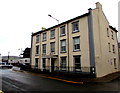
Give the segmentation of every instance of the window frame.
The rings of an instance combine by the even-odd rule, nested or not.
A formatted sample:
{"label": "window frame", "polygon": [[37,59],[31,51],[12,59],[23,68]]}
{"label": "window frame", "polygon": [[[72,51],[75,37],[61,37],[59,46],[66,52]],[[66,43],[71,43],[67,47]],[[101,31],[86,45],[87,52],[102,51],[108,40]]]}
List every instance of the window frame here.
{"label": "window frame", "polygon": [[[81,55],[74,55],[73,57],[74,67],[74,71],[81,71]],[[78,60],[76,63],[75,58],[79,58],[80,62],[78,64]],[[77,67],[79,64],[79,68]]]}
{"label": "window frame", "polygon": [[[42,44],[42,54],[45,54],[46,54],[46,44]],[[45,53],[44,53],[44,52],[45,52]]]}
{"label": "window frame", "polygon": [[36,35],[36,43],[39,43],[40,41],[40,35]]}
{"label": "window frame", "polygon": [[[76,36],[78,37],[73,37],[73,51],[80,51],[80,36]],[[79,38],[79,43],[79,49],[76,49],[75,45],[78,45],[78,44],[75,44],[75,39],[78,38]],[[77,47],[78,47],[78,46],[77,46]]]}
{"label": "window frame", "polygon": [[[60,27],[60,36],[65,36],[66,34],[66,30],[65,26],[66,25]],[[61,32],[65,31],[64,32],[64,33]],[[63,31],[63,29],[64,29],[64,30]]]}
{"label": "window frame", "polygon": [[38,46],[37,44],[36,49],[35,55],[39,55],[39,44]]}
{"label": "window frame", "polygon": [[[67,70],[67,56],[62,56],[62,57],[60,57],[60,59],[61,61],[60,61],[60,68],[62,71],[66,71]],[[65,60],[64,59],[65,59]],[[64,61],[63,60],[64,60]]]}
{"label": "window frame", "polygon": [[[79,31],[79,21],[76,21],[72,23],[72,33],[80,32]],[[77,25],[78,26],[76,26],[76,25]],[[77,30],[76,28],[77,27]]]}
{"label": "window frame", "polygon": [[[66,52],[66,39],[60,40],[61,42],[60,49],[61,53],[65,53]],[[65,46],[62,46],[62,42],[64,41],[65,42]],[[65,50],[63,50],[64,48]]]}
{"label": "window frame", "polygon": [[[50,31],[50,39],[54,39],[55,38],[55,29],[54,29]],[[54,33],[54,34],[52,33],[53,31]]]}
{"label": "window frame", "polygon": [[[55,53],[55,42],[51,42],[50,45],[50,51],[51,53]],[[54,47],[53,45],[54,43]],[[52,50],[53,50],[53,51],[52,52]]]}
{"label": "window frame", "polygon": [[47,39],[47,33],[45,32],[43,33],[42,34],[42,41],[46,41]]}

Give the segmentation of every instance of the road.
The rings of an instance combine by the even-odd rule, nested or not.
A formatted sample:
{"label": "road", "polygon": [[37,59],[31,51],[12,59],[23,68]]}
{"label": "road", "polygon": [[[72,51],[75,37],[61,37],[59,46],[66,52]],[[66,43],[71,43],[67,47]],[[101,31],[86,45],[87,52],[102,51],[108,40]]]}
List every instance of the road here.
{"label": "road", "polygon": [[3,91],[5,91],[5,93],[10,92],[8,93],[13,93],[9,91],[16,91],[16,93],[33,93],[33,91],[38,91],[36,92],[45,91],[74,91],[72,92],[77,91],[120,91],[120,78],[110,82],[106,83],[89,84],[79,84],[79,85],[63,82],[56,80],[43,77],[43,75],[41,74],[35,74],[22,72],[14,71],[11,69],[4,69],[2,70],[2,74],[0,74],[0,76],[2,80],[2,86],[1,86]]}

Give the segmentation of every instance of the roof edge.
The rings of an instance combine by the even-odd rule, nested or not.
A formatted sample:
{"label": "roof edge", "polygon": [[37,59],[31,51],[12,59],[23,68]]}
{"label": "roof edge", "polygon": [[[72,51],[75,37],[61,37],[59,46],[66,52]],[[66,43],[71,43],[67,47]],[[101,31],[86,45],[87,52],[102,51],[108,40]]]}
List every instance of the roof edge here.
{"label": "roof edge", "polygon": [[89,15],[91,13],[87,12],[89,13],[86,13],[82,15],[78,16],[67,21],[61,23],[57,25],[51,27],[44,30],[39,31],[31,34],[33,35],[31,36],[37,35],[39,33],[43,33],[41,32],[47,31],[54,28],[64,24],[70,22],[79,18],[81,18]]}

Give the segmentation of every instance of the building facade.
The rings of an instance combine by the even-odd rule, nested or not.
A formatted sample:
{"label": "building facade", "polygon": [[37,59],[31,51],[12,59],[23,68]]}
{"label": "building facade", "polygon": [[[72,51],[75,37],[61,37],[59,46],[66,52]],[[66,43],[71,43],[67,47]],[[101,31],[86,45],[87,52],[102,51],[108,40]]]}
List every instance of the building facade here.
{"label": "building facade", "polygon": [[110,26],[108,21],[102,10],[102,5],[98,2],[95,9],[89,9],[88,13],[82,15],[52,27],[32,34],[31,43],[31,64],[32,68],[36,69],[40,69],[42,71],[47,70],[51,72],[56,71],[61,71],[66,72],[68,71],[74,73],[90,73],[95,74],[96,77],[101,77],[106,75],[110,73],[113,73],[119,71],[118,54],[118,53],[117,30],[111,26]]}

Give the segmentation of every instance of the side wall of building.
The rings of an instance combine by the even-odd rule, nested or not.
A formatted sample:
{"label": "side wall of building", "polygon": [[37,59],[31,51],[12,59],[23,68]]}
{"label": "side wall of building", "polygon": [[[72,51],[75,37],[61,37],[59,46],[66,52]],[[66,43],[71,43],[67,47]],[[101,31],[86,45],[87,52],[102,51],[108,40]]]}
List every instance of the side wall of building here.
{"label": "side wall of building", "polygon": [[[102,10],[102,5],[100,3],[96,3],[96,10],[95,8],[92,12],[93,20],[93,30],[94,36],[95,56],[96,73],[97,78],[98,77],[101,77],[110,73],[112,73],[118,71],[118,53],[117,49],[118,51],[117,37],[116,37],[117,35],[115,31],[113,31],[113,34],[114,38],[113,40],[111,36],[112,36],[111,30],[113,29],[109,28],[109,24]],[[114,45],[115,47],[115,53],[113,53],[113,51],[112,46]],[[116,62],[115,64],[114,60],[115,58]],[[109,47],[110,47],[110,51],[109,52]],[[109,36],[108,38],[108,34],[109,32]],[[106,31],[109,30],[108,32]],[[116,68],[115,66],[116,64]],[[110,43],[110,46],[109,45]]]}

